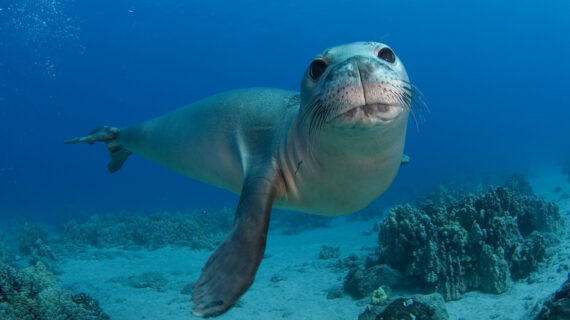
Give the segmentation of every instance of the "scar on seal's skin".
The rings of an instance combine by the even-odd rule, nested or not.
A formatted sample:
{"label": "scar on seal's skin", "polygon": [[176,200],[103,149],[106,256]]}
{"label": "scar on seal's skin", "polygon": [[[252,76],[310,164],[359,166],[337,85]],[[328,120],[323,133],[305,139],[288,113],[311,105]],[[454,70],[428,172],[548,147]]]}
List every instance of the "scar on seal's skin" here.
{"label": "scar on seal's skin", "polygon": [[296,175],[299,170],[301,166],[303,161],[302,160],[298,162],[297,167],[294,174]]}

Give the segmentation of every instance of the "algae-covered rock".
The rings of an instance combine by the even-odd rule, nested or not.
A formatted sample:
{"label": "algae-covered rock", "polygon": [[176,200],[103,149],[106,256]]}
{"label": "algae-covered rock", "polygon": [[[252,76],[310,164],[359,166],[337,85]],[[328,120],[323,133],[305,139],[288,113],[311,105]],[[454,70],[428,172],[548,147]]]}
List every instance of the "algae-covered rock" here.
{"label": "algae-covered rock", "polygon": [[410,297],[400,297],[393,300],[386,306],[370,306],[357,318],[360,320],[447,320],[449,317],[442,297],[438,294],[431,294],[429,295],[418,295]]}
{"label": "algae-covered rock", "polygon": [[384,311],[377,316],[375,320],[427,320],[446,319],[448,318],[437,318],[435,308],[425,303],[413,298],[398,298],[385,308]]}
{"label": "algae-covered rock", "polygon": [[328,245],[323,245],[321,251],[319,252],[318,259],[324,260],[329,259],[339,258],[340,254],[340,248],[336,247],[326,246]]}
{"label": "algae-covered rock", "polygon": [[127,277],[116,277],[109,280],[109,281],[114,283],[118,283],[125,286],[137,289],[143,289],[147,288],[155,290],[163,293],[165,286],[169,283],[160,273],[154,272],[148,272],[139,275],[135,275]]}
{"label": "algae-covered rock", "polygon": [[372,293],[370,297],[370,304],[374,305],[378,305],[383,304],[387,301],[388,296],[382,286],[381,286],[372,292]]}
{"label": "algae-covered rock", "polygon": [[42,263],[38,263],[25,269],[19,269],[4,263],[0,263],[0,313],[1,319],[12,320],[50,319],[60,320],[67,319],[88,320],[109,319],[109,317],[98,308],[98,304],[91,298],[87,304],[87,295],[80,299],[68,292],[57,287],[53,276]]}
{"label": "algae-covered rock", "polygon": [[351,269],[345,278],[343,287],[346,293],[357,299],[360,299],[370,295],[374,290],[381,286],[386,286],[391,287],[400,285],[404,282],[402,274],[398,271],[385,264],[370,267],[365,269],[362,265]]}
{"label": "algae-covered rock", "polygon": [[393,208],[380,227],[379,240],[381,245],[378,255],[378,263],[386,263],[403,273],[405,277],[413,279],[417,286],[429,292],[437,292],[442,294],[445,300],[459,299],[464,292],[476,289],[492,293],[502,293],[509,289],[512,281],[526,277],[538,268],[538,264],[546,258],[546,248],[554,243],[544,239],[555,239],[566,232],[564,221],[556,204],[547,202],[535,196],[527,182],[520,176],[512,176],[507,182],[508,187],[490,188],[487,193],[479,195],[468,195],[460,199],[446,202],[432,200],[419,203],[417,207],[407,205]]}

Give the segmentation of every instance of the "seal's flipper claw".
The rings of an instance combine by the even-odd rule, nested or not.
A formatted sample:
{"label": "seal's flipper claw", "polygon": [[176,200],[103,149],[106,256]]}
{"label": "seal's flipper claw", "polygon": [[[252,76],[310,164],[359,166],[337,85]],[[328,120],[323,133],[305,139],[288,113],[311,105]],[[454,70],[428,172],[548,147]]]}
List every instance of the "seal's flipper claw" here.
{"label": "seal's flipper claw", "polygon": [[71,139],[64,142],[67,144],[72,144],[84,142],[92,145],[96,142],[105,142],[108,144],[113,141],[117,139],[120,132],[119,128],[107,126],[99,126],[94,129],[90,132],[88,136]]}
{"label": "seal's flipper claw", "polygon": [[270,179],[260,178],[248,180],[244,185],[236,213],[236,217],[232,229],[222,244],[211,256],[203,268],[201,276],[194,286],[192,301],[194,302],[193,315],[201,317],[211,317],[219,315],[227,311],[236,303],[239,298],[251,285],[264,254],[271,209],[278,193],[274,183]]}
{"label": "seal's flipper claw", "polygon": [[111,160],[108,166],[109,172],[113,173],[119,170],[124,162],[132,152],[122,147],[118,139],[120,131],[119,128],[107,126],[99,126],[92,130],[88,136],[75,138],[65,141],[66,144],[87,143],[91,145],[97,142],[105,142],[108,150],[111,154]]}

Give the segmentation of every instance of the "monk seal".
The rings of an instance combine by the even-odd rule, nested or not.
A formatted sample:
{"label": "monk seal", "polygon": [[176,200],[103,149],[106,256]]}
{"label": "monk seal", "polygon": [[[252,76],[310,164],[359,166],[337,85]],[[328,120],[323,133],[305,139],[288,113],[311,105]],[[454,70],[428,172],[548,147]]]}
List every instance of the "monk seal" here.
{"label": "monk seal", "polygon": [[152,120],[122,129],[114,127],[98,127],[85,137],[72,139],[66,143],[85,143],[105,142],[111,155],[108,171],[116,172],[131,153],[140,155],[184,175],[231,191],[240,195],[233,226],[225,240],[207,261],[193,291],[193,314],[202,317],[217,316],[227,311],[250,286],[264,254],[272,206],[315,214],[336,216],[355,212],[365,207],[382,194],[393,181],[402,161],[408,116],[413,109],[416,91],[409,81],[404,65],[387,45],[373,42],[358,42],[328,49],[315,57],[302,76],[300,93],[270,88],[251,88],[217,94]]}

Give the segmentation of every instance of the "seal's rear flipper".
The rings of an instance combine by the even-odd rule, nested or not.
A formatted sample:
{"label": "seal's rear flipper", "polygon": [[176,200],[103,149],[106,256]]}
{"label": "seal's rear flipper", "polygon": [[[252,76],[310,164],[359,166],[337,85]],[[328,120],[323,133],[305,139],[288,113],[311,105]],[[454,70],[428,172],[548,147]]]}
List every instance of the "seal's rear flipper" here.
{"label": "seal's rear flipper", "polygon": [[119,170],[125,161],[131,154],[131,152],[123,148],[120,144],[118,140],[120,129],[115,127],[101,126],[92,130],[88,136],[69,140],[64,143],[68,144],[72,144],[84,142],[92,145],[97,142],[105,142],[111,157],[111,160],[108,165],[108,170],[113,173]]}
{"label": "seal's rear flipper", "polygon": [[193,315],[201,317],[210,317],[219,315],[225,312],[233,306],[239,298],[251,285],[264,254],[270,217],[271,208],[278,195],[278,189],[275,182],[264,178],[247,179],[243,187],[234,222],[232,229],[221,246],[213,253],[203,268],[201,276],[194,286],[192,301],[194,302]]}

